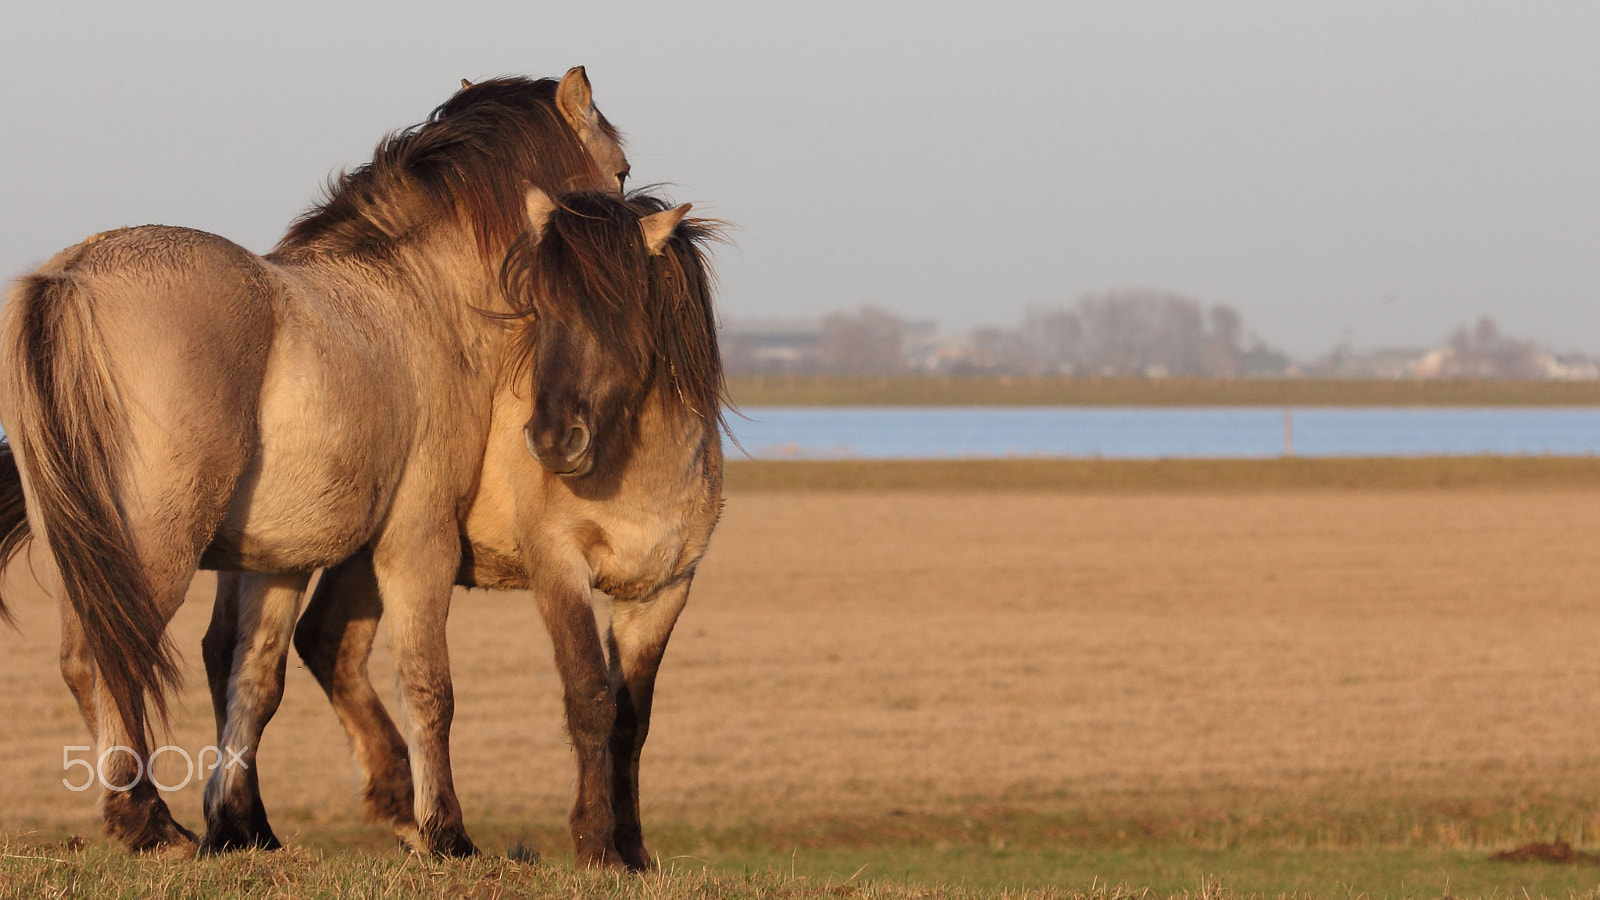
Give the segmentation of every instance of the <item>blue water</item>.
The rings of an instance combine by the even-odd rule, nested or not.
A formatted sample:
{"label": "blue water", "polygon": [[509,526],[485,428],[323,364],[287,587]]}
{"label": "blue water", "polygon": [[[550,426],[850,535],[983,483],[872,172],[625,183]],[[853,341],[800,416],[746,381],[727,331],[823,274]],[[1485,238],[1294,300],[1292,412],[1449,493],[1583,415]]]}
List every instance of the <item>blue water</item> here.
{"label": "blue water", "polygon": [[[755,458],[863,458],[890,459],[1041,457],[1112,458],[1266,458],[1286,455],[1285,410],[1266,408],[1061,408],[961,407],[749,408],[729,418],[734,434]],[[1294,455],[1310,457],[1456,455],[1592,455],[1600,452],[1600,408],[1308,408],[1288,410]]]}

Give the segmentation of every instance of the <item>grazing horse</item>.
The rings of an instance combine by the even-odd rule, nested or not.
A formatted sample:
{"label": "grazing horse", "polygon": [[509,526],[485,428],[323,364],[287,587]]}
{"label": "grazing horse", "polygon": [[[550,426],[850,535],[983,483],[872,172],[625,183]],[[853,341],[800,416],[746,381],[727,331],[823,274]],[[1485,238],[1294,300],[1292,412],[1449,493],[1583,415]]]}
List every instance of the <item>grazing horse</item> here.
{"label": "grazing horse", "polygon": [[[15,553],[27,533],[45,537],[64,584],[62,667],[103,759],[101,804],[107,832],[131,850],[178,856],[194,853],[197,838],[174,819],[143,771],[152,746],[150,709],[164,722],[167,695],[180,675],[165,629],[198,566],[240,573],[276,601],[215,632],[238,637],[234,652],[248,654],[247,641],[286,642],[310,572],[360,555],[390,622],[411,738],[401,757],[409,762],[417,847],[440,855],[473,853],[450,779],[448,736],[453,707],[443,629],[452,586],[463,566],[461,536],[476,497],[497,403],[532,348],[522,335],[532,325],[501,290],[501,265],[527,228],[526,189],[619,191],[627,167],[616,133],[594,107],[585,73],[576,68],[559,82],[506,78],[466,87],[419,125],[382,142],[372,162],[337,180],[327,201],[298,220],[273,252],[261,258],[214,234],[152,225],[107,232],[66,250],[14,285],[0,323],[0,418],[14,454],[0,464],[0,550]],[[276,701],[228,719],[256,717],[234,733],[257,737]],[[245,673],[225,665],[225,688]],[[222,661],[214,639],[206,659]]]}
{"label": "grazing horse", "polygon": [[[465,519],[458,585],[533,591],[554,647],[578,769],[578,793],[569,819],[578,862],[584,865],[650,868],[639,819],[639,760],[648,730],[656,672],[721,508],[723,380],[703,244],[715,237],[714,222],[681,219],[688,207],[669,209],[654,197],[575,194],[552,201],[536,190],[529,195],[530,230],[509,252],[502,273],[503,293],[529,324],[520,355],[529,372],[504,381],[496,397],[478,488]],[[372,633],[382,609],[370,554],[361,553],[326,572],[295,634],[296,647],[325,687],[349,733],[368,786],[369,813],[394,822],[403,839],[411,787],[397,730],[366,678]],[[282,671],[286,647],[258,640],[239,666],[251,671]],[[277,699],[254,696],[255,681],[238,680],[227,704],[252,708]],[[598,630],[590,601],[596,588],[611,596],[611,623]],[[246,594],[246,604],[291,601],[286,592]]]}

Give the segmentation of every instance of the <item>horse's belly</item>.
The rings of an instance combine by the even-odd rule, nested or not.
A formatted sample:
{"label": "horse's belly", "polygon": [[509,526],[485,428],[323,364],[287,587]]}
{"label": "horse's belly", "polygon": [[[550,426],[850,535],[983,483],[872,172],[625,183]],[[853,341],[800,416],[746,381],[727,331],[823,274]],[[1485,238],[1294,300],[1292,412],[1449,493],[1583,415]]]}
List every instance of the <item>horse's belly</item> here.
{"label": "horse's belly", "polygon": [[514,551],[491,545],[475,543],[464,536],[462,542],[462,556],[456,583],[463,586],[503,590],[525,589],[531,586],[531,580],[521,559]]}
{"label": "horse's belly", "polygon": [[265,478],[239,493],[201,562],[208,568],[271,572],[306,571],[343,561],[369,541],[388,499],[376,484],[293,479],[291,491],[275,490],[269,487],[279,479]]}
{"label": "horse's belly", "polygon": [[368,542],[387,513],[405,465],[406,441],[394,414],[373,397],[361,404],[334,410],[328,392],[303,389],[270,392],[260,414],[260,448],[240,483],[206,560],[229,563],[221,567],[257,571],[303,571],[342,561]]}

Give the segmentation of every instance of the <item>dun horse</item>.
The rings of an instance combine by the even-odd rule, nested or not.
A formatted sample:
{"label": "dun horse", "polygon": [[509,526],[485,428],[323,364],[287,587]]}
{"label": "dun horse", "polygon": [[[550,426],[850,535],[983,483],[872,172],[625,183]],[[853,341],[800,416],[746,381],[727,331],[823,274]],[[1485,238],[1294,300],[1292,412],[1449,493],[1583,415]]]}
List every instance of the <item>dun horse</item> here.
{"label": "dun horse", "polygon": [[[559,82],[501,79],[464,89],[419,126],[385,141],[371,163],[339,180],[328,201],[299,220],[273,253],[261,258],[219,237],[189,229],[149,226],[104,233],[62,253],[13,287],[0,326],[0,417],[16,456],[0,475],[0,548],[14,553],[27,532],[46,537],[64,586],[63,671],[104,758],[105,788],[100,799],[108,832],[130,849],[187,855],[196,845],[140,771],[150,750],[148,708],[162,719],[178,670],[165,630],[197,566],[263,574],[295,602],[251,606],[238,641],[285,641],[310,572],[358,556],[390,620],[412,739],[408,748],[418,846],[441,855],[472,852],[451,781],[447,740],[453,707],[443,627],[451,589],[464,565],[460,536],[477,497],[497,407],[531,346],[521,337],[532,325],[500,289],[501,263],[526,226],[525,188],[618,190],[627,168],[615,132],[595,110],[581,69]],[[256,735],[276,702],[254,709]],[[307,638],[302,650],[339,645]],[[239,688],[236,665],[222,681]]]}
{"label": "dun horse", "polygon": [[[564,196],[557,205],[536,191],[530,194],[530,231],[510,250],[502,274],[504,294],[530,324],[520,338],[529,376],[504,380],[497,395],[479,485],[465,520],[459,585],[532,590],[553,642],[579,772],[578,794],[569,820],[579,862],[649,868],[639,817],[639,760],[648,730],[656,672],[721,508],[721,372],[704,246],[714,229],[646,195],[625,201],[595,193]],[[362,553],[326,572],[294,637],[298,648],[324,685],[349,732],[373,797],[397,801],[373,812],[394,821],[403,838],[411,824],[404,744],[366,677],[366,663],[381,605],[370,554]],[[286,647],[258,641],[236,664],[241,671],[282,671]],[[236,679],[231,707],[255,708],[276,703],[282,682],[271,683],[266,698],[255,692],[257,679]],[[611,597],[611,622],[603,633],[596,629],[590,598],[597,587]],[[287,590],[242,594],[270,604],[293,601]],[[253,782],[237,809],[260,808]]]}

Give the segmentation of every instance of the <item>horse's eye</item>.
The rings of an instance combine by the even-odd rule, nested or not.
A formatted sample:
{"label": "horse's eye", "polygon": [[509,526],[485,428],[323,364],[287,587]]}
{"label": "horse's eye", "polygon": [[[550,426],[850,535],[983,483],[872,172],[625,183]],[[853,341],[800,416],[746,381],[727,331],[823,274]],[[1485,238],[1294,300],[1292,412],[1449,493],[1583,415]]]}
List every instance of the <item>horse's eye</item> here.
{"label": "horse's eye", "polygon": [[625,192],[625,182],[631,172],[631,167],[618,172],[616,176],[618,181],[619,191]]}

